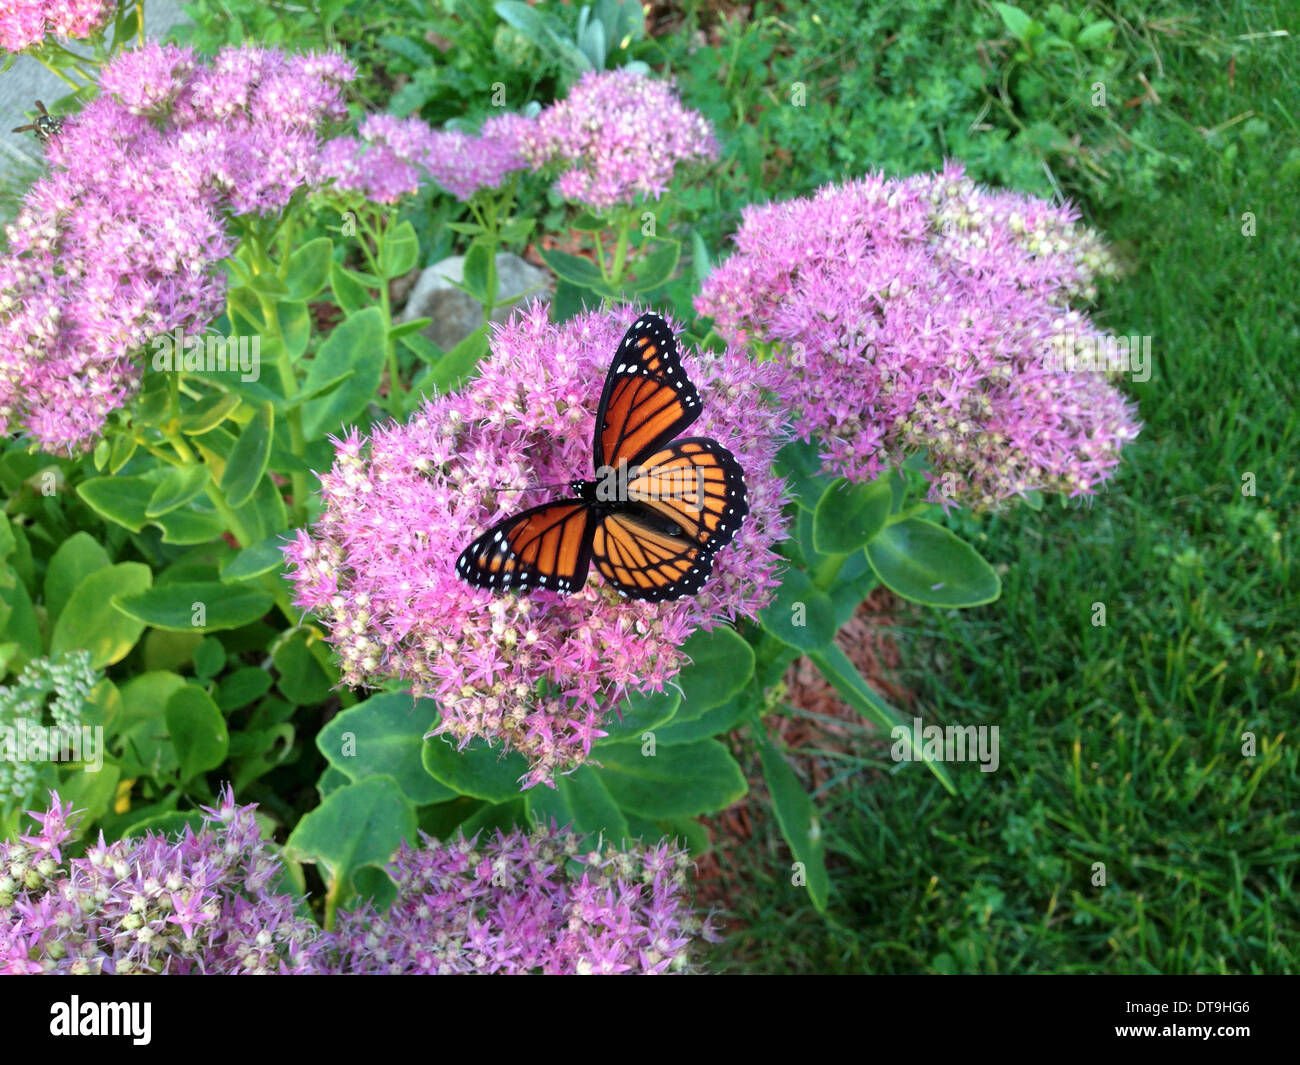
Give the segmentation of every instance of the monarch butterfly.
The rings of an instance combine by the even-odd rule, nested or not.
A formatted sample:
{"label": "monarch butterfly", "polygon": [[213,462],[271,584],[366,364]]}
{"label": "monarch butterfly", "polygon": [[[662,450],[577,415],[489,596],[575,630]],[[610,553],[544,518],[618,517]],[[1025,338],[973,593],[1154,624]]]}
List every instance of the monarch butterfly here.
{"label": "monarch butterfly", "polygon": [[701,414],[701,397],[686,376],[672,332],[663,317],[649,312],[634,321],[616,350],[597,409],[593,446],[596,480],[570,482],[571,498],[551,501],[511,516],[477,537],[458,557],[457,572],[474,586],[511,591],[538,588],[567,594],[583,588],[592,560],[601,576],[624,597],[659,602],[698,593],[712,572],[714,555],[731,541],[749,510],[742,468],[730,452],[711,438],[679,436]]}
{"label": "monarch butterfly", "polygon": [[64,123],[63,118],[50,115],[42,101],[36,100],[36,107],[39,113],[33,122],[19,127],[16,127],[10,131],[16,133],[32,131],[42,143],[46,143],[61,131]]}

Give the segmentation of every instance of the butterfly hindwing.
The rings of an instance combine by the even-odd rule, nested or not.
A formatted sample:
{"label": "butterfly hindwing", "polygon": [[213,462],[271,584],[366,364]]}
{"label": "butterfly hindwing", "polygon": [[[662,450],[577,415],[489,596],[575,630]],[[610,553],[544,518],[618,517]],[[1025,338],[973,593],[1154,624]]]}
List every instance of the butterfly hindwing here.
{"label": "butterfly hindwing", "polygon": [[523,590],[541,588],[565,593],[579,591],[585,583],[591,557],[593,522],[588,505],[579,500],[570,499],[551,502],[518,513],[497,524],[480,536],[463,551],[457,560],[457,573],[474,585],[495,590]]}
{"label": "butterfly hindwing", "polygon": [[674,524],[653,514],[626,508],[607,515],[596,525],[592,543],[592,557],[598,572],[625,597],[653,601],[674,600],[699,591],[712,572],[713,554],[697,542],[687,537]]}
{"label": "butterfly hindwing", "polygon": [[627,500],[640,504],[677,523],[689,537],[711,552],[717,551],[731,541],[749,510],[743,472],[733,455],[714,440],[696,437],[676,439],[642,460],[627,481]]}
{"label": "butterfly hindwing", "polygon": [[594,442],[594,465],[598,473],[604,466],[617,467],[621,460],[634,466],[640,456],[657,449],[683,432],[698,418],[701,408],[700,396],[685,374],[675,340],[666,321],[658,315],[646,312],[637,318],[620,343],[606,378],[598,409]]}

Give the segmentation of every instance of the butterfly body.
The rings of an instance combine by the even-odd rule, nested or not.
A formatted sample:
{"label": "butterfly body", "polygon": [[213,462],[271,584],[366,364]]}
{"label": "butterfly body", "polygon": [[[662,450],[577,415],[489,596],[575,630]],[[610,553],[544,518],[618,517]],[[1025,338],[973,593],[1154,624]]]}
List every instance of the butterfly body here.
{"label": "butterfly body", "polygon": [[670,328],[658,315],[644,314],[632,325],[615,353],[598,408],[593,443],[594,479],[569,482],[570,498],[557,500],[516,514],[483,533],[458,557],[457,572],[472,584],[501,591],[521,591],[536,588],[566,593],[582,589],[592,562],[601,576],[625,597],[654,601],[672,600],[698,592],[712,571],[714,554],[732,540],[748,510],[743,472],[731,453],[710,438],[679,436],[700,415],[701,400],[684,372]]}

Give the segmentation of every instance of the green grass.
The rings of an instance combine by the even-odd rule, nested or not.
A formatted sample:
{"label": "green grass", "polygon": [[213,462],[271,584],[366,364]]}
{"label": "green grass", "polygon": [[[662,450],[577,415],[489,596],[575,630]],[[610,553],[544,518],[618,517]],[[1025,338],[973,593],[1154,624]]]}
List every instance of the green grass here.
{"label": "green grass", "polygon": [[[784,869],[775,837],[761,838],[725,873],[746,884],[742,931],[716,953],[719,968],[755,971],[996,972],[1295,972],[1299,937],[1296,716],[1300,705],[1300,597],[1294,565],[1300,419],[1296,375],[1300,146],[1300,96],[1294,80],[1300,25],[1286,4],[1147,4],[1147,19],[1184,19],[1180,35],[1158,37],[1163,102],[1140,118],[1148,152],[1135,147],[1103,194],[1081,204],[1132,264],[1132,273],[1101,298],[1100,319],[1116,332],[1152,335],[1155,366],[1149,383],[1125,385],[1140,405],[1144,431],[1109,490],[1087,505],[1016,510],[988,520],[953,519],[1003,573],[1003,598],[989,607],[949,615],[924,611],[905,628],[905,675],[927,722],[1000,725],[1002,767],[993,775],[957,765],[961,795],[950,799],[919,766],[889,774],[885,743],[824,801],[834,889],[831,921],[823,922],[776,872]],[[957,70],[977,42],[955,28],[947,52],[934,58]],[[1116,43],[1134,68],[1154,62],[1137,30]],[[1255,213],[1257,236],[1242,236],[1242,214]],[[1243,758],[1243,733],[1253,733],[1258,753]],[[1091,624],[1094,602],[1106,607],[1106,626]],[[1097,862],[1105,864],[1106,886],[1093,886]],[[1254,474],[1255,496],[1242,495],[1245,474]],[[1292,37],[1242,37],[1287,28]],[[1124,4],[1137,27],[1143,13]]]}

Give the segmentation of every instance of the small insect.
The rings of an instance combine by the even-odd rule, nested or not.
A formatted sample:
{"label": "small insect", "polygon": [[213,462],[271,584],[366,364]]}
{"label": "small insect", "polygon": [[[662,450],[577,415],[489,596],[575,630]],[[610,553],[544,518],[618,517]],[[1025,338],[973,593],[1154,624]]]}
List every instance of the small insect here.
{"label": "small insect", "polygon": [[597,410],[593,447],[596,480],[570,482],[571,498],[555,500],[513,515],[480,535],[460,555],[455,566],[460,576],[474,585],[498,591],[524,591],[537,588],[564,593],[582,590],[592,561],[601,576],[625,597],[659,602],[698,593],[710,575],[715,554],[732,540],[749,510],[742,468],[731,453],[714,439],[679,436],[701,414],[701,397],[686,375],[670,328],[662,317],[648,312],[633,323],[616,350]]}
{"label": "small insect", "polygon": [[36,107],[39,113],[33,122],[13,129],[12,132],[17,133],[32,131],[44,145],[60,132],[64,124],[64,118],[50,115],[42,101],[36,100]]}

